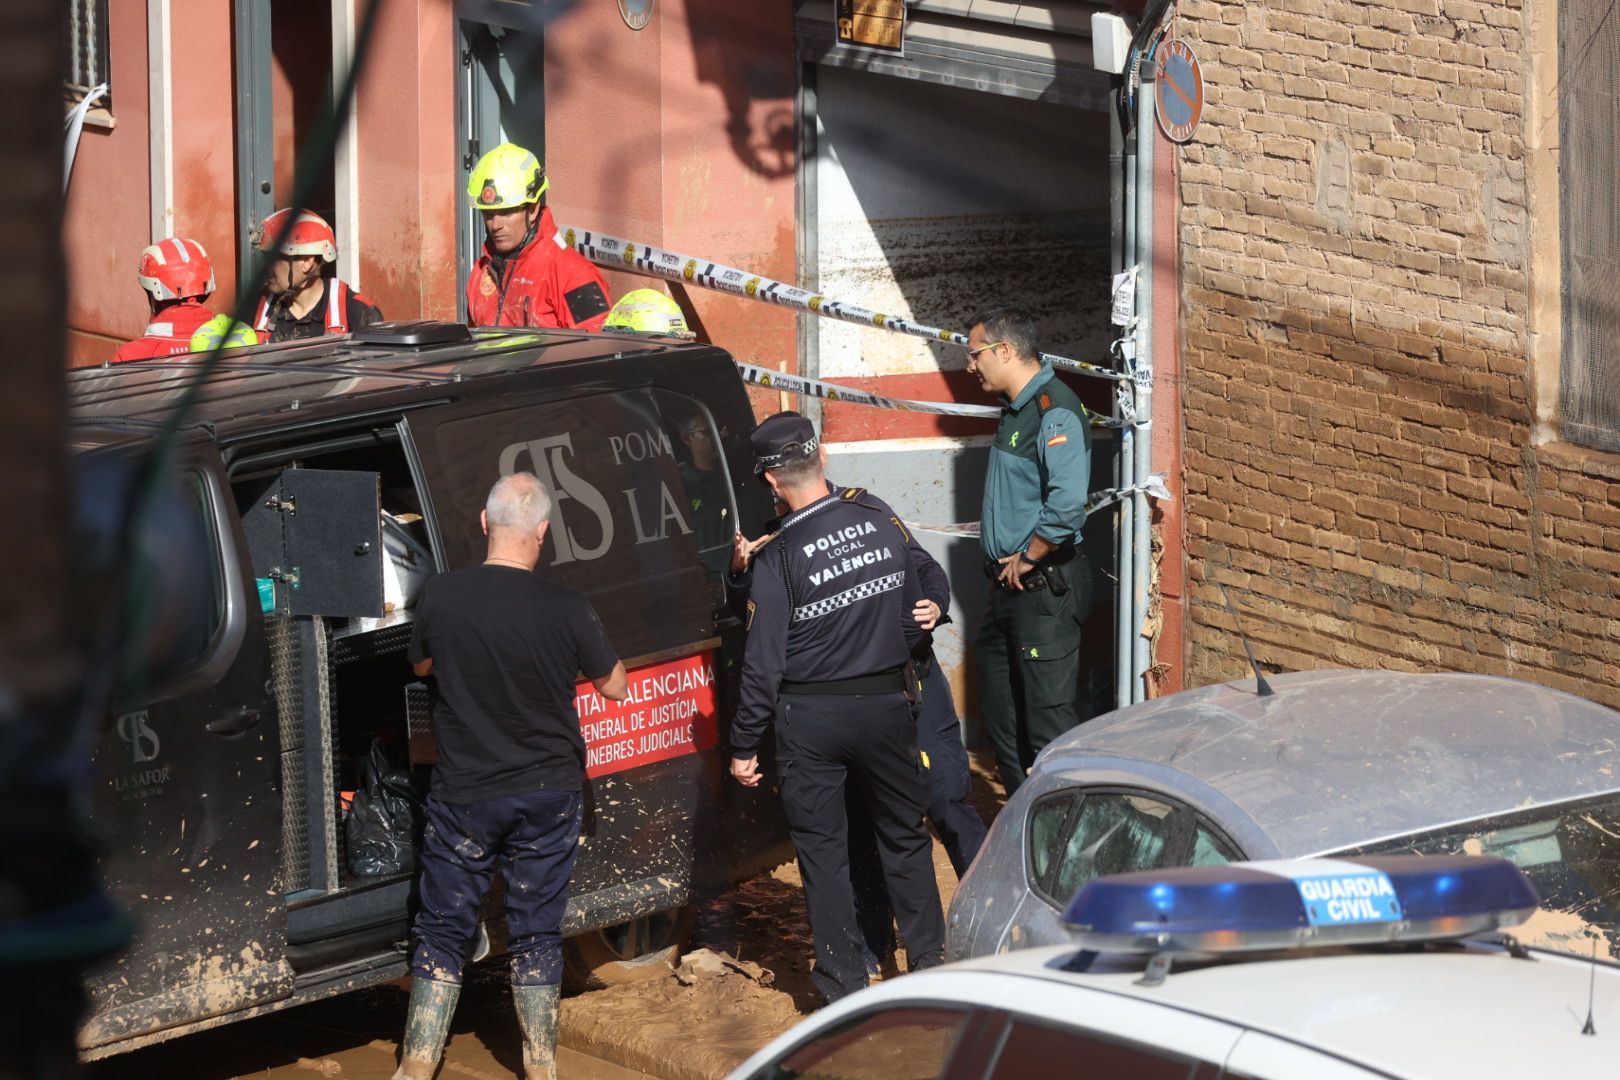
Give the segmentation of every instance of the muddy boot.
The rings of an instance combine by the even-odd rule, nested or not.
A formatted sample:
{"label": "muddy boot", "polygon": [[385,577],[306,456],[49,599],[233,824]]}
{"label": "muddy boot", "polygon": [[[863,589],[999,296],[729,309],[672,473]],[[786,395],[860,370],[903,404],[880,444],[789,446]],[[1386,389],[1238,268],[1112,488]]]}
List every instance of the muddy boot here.
{"label": "muddy boot", "polygon": [[400,1063],[393,1080],[431,1080],[439,1063],[461,987],[457,984],[415,977],[412,982],[407,1021]]}
{"label": "muddy boot", "polygon": [[558,1024],[559,986],[555,985],[513,985],[514,1004],[523,1038],[523,1059],[525,1080],[555,1080],[555,1052]]}

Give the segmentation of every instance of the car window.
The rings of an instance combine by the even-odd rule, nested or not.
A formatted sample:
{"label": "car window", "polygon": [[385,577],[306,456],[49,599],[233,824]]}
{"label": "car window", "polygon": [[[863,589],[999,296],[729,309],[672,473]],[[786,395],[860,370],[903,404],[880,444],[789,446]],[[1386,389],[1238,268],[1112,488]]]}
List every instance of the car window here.
{"label": "car window", "polygon": [[[991,1075],[992,1080],[1119,1080],[1188,1080],[1197,1075],[1198,1063],[1159,1051],[1102,1040],[1079,1031],[1018,1020],[1012,1023]],[[1204,1075],[1214,1076],[1214,1070],[1205,1070]]]}
{"label": "car window", "polygon": [[866,1014],[817,1034],[807,1042],[799,1045],[780,1061],[755,1074],[755,1080],[801,1078],[821,1080],[933,1080],[943,1075],[956,1041],[967,1024],[969,1013],[948,1008],[901,1008]]}
{"label": "car window", "polygon": [[1599,953],[1620,959],[1620,843],[1620,796],[1611,795],[1541,807],[1383,841],[1333,854],[1446,854],[1493,855],[1508,858],[1524,872],[1541,898],[1541,909],[1513,933],[1526,943],[1585,956],[1591,954],[1591,932],[1601,935]]}
{"label": "car window", "polygon": [[1193,866],[1219,865],[1238,860],[1239,855],[1225,840],[1215,833],[1202,821],[1195,826],[1193,845],[1188,865]]}
{"label": "car window", "polygon": [[1098,876],[1161,867],[1177,820],[1172,806],[1145,796],[1117,793],[1086,794],[1062,842],[1060,857],[1047,892],[1052,901],[1065,905],[1082,885]]}
{"label": "car window", "polygon": [[1056,857],[1062,846],[1063,829],[1079,797],[1076,792],[1071,791],[1042,799],[1031,808],[1028,829],[1031,875],[1039,887],[1049,892],[1053,889],[1053,876],[1059,863]]}

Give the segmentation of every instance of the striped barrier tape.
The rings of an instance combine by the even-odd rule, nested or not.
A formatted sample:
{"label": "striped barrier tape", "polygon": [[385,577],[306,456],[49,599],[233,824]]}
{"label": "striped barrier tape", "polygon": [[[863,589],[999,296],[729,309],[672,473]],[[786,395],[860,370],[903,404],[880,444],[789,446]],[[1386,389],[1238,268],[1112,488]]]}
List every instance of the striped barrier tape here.
{"label": "striped barrier tape", "polygon": [[[825,317],[966,347],[966,334],[927,325],[840,301],[741,269],[591,231],[564,227],[559,232],[562,241],[598,265],[657,276]],[[1055,367],[1117,382],[1129,382],[1129,374],[1087,362],[1041,353],[1039,358]]]}
{"label": "striped barrier tape", "polygon": [[[801,376],[778,372],[738,361],[736,365],[745,382],[777,391],[807,395],[830,401],[863,405],[899,411],[989,419],[998,418],[1003,410],[997,406],[944,402],[931,402],[890,398],[867,391]],[[1089,425],[1098,428],[1124,428],[1127,421],[1104,416],[1082,406]]]}
{"label": "striped barrier tape", "polygon": [[[1169,501],[1171,497],[1162,474],[1155,474],[1147,478],[1142,484],[1101,490],[1092,494],[1085,505],[1085,512],[1088,518],[1099,511],[1140,493],[1159,501]],[[911,530],[960,537],[977,537],[981,535],[980,522],[973,522],[942,525],[908,524]]]}

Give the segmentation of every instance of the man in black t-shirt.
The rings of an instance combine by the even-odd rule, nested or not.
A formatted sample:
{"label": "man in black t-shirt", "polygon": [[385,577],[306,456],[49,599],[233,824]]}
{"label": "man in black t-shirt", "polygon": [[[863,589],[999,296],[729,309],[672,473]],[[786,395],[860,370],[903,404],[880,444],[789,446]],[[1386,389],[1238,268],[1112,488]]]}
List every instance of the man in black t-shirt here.
{"label": "man in black t-shirt", "polygon": [[523,1038],[525,1076],[553,1078],[558,995],[562,963],[560,926],[581,825],[585,748],[574,703],[576,679],[582,672],[603,696],[620,702],[628,696],[627,676],[586,598],[546,582],[534,573],[547,532],[552,499],[540,481],[530,473],[515,473],[495,483],[482,516],[489,551],[483,565],[431,578],[418,598],[409,658],[417,675],[434,677],[437,692],[432,718],[438,750],[424,832],[409,1015],[397,1079],[431,1078],[441,1055],[482,901],[498,866],[507,881],[506,901],[513,994]]}

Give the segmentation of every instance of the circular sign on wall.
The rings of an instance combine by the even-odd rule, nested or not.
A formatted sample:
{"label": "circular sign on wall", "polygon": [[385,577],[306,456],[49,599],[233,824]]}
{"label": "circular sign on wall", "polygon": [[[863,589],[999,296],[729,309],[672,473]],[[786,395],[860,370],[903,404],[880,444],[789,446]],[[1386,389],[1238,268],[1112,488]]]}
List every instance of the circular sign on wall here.
{"label": "circular sign on wall", "polygon": [[618,0],[618,5],[621,15],[628,26],[635,30],[641,30],[648,24],[656,5],[656,0]]}
{"label": "circular sign on wall", "polygon": [[1185,41],[1174,39],[1164,43],[1159,52],[1156,109],[1158,123],[1167,138],[1176,143],[1185,143],[1191,139],[1200,121],[1204,105],[1204,87],[1200,64],[1193,50]]}

